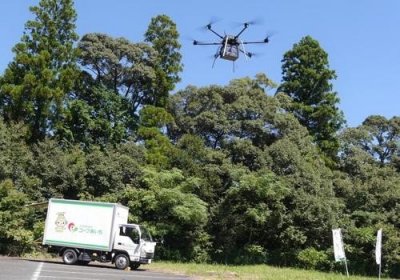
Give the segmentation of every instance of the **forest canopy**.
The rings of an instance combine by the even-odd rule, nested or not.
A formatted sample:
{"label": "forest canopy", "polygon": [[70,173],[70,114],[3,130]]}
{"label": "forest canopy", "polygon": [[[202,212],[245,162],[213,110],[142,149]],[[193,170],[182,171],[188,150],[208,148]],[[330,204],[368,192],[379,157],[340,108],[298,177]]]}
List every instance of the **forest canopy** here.
{"label": "forest canopy", "polygon": [[267,73],[233,80],[227,85],[191,86],[174,92],[183,70],[180,39],[175,22],[165,14],[153,17],[140,43],[102,33],[88,33],[79,38],[76,32],[76,13],[72,0],[40,0],[38,5],[30,8],[35,18],[27,22],[21,40],[13,47],[14,57],[0,78],[0,254],[20,255],[40,249],[46,209],[27,207],[30,203],[45,202],[52,197],[117,202],[130,207],[130,222],[146,225],[156,239],[164,241],[157,248],[156,258],[169,260],[239,264],[261,263],[333,271],[339,265],[333,261],[331,228],[342,228],[351,271],[363,274],[375,273],[373,254],[376,230],[384,228],[384,274],[400,277],[400,215],[400,117],[369,116],[358,127],[347,127],[332,81],[338,77],[329,64],[328,56],[317,40],[308,35],[300,39],[282,57],[282,79],[279,84],[270,80]]}

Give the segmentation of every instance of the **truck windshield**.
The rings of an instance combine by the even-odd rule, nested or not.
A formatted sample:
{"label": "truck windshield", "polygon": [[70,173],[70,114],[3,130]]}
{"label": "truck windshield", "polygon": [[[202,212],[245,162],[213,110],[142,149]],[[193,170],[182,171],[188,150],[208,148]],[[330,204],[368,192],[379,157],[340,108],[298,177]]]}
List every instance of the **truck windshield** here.
{"label": "truck windshield", "polygon": [[120,235],[122,236],[126,236],[130,237],[133,242],[137,244],[139,243],[139,233],[136,228],[126,227],[121,227],[120,230]]}
{"label": "truck windshield", "polygon": [[153,242],[152,238],[150,234],[146,228],[142,226],[140,226],[141,234],[142,241],[143,240],[149,242]]}

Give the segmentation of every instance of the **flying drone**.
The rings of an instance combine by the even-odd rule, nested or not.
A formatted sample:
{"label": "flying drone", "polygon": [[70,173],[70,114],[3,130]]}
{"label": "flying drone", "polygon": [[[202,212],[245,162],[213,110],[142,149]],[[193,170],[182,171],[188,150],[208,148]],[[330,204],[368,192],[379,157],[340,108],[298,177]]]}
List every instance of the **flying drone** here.
{"label": "flying drone", "polygon": [[245,50],[245,45],[250,44],[265,44],[269,42],[269,35],[261,41],[241,41],[240,36],[253,22],[245,22],[242,29],[235,35],[221,35],[213,29],[211,23],[205,26],[208,30],[220,38],[222,40],[219,42],[201,42],[193,39],[193,45],[217,45],[219,46],[216,53],[214,55],[214,60],[212,66],[214,68],[215,61],[219,58],[234,62],[232,63],[234,68],[234,63],[239,57],[240,53],[243,53],[246,59],[250,58],[255,54]]}

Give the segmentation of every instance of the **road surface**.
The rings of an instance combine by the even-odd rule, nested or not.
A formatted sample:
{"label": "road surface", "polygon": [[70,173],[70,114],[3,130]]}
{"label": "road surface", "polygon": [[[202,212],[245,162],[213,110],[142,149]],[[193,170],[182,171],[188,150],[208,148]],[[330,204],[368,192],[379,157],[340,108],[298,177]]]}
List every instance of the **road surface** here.
{"label": "road surface", "polygon": [[52,261],[26,260],[15,258],[0,257],[0,280],[49,280],[53,279],[62,280],[89,280],[93,279],[100,280],[170,280],[189,280],[189,277],[182,275],[176,275],[163,273],[159,273],[146,270],[147,268],[130,271],[129,270],[123,271],[116,269],[115,267],[94,262],[86,266],[74,265],[66,265],[60,262]]}

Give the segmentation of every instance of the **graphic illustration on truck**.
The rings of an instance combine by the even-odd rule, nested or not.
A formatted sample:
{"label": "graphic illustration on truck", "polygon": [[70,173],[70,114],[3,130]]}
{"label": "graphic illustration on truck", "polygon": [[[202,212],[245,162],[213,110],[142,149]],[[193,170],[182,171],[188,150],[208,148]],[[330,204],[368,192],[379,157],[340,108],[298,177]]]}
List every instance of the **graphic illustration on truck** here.
{"label": "graphic illustration on truck", "polygon": [[146,228],[137,224],[129,224],[128,220],[129,208],[117,203],[96,202],[61,199],[50,199],[49,201],[44,231],[43,241],[43,245],[48,246],[49,250],[56,251],[62,258],[65,264],[87,264],[92,261],[107,262],[111,262],[119,269],[124,269],[128,267],[132,269],[136,269],[142,264],[150,264],[154,258],[155,244]]}
{"label": "graphic illustration on truck", "polygon": [[56,226],[55,229],[58,232],[63,232],[67,223],[67,221],[65,217],[65,213],[63,212],[59,212],[55,214],[57,215],[57,217],[55,223]]}
{"label": "graphic illustration on truck", "polygon": [[67,227],[70,232],[76,232],[78,229],[72,221],[71,223],[69,223]]}

